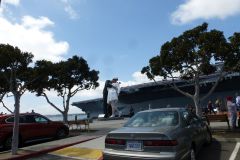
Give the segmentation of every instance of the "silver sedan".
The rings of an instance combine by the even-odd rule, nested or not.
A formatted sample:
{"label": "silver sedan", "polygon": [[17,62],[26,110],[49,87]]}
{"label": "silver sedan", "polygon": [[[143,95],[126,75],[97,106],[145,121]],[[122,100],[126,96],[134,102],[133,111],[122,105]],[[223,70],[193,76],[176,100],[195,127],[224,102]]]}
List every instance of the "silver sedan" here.
{"label": "silver sedan", "polygon": [[121,128],[111,132],[106,136],[105,143],[105,149],[103,152],[103,160],[143,160],[147,159],[156,160],[172,160],[191,159],[195,159],[198,152],[204,144],[210,144],[212,140],[212,135],[210,130],[207,124],[203,120],[199,118],[193,113],[183,108],[164,108],[160,109],[156,109],[144,111],[138,113],[133,117]]}

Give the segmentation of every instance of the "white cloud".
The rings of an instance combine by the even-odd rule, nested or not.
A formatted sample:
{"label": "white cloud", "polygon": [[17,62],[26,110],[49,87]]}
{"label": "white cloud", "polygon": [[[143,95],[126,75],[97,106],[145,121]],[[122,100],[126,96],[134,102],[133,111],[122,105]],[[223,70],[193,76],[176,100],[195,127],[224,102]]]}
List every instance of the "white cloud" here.
{"label": "white cloud", "polygon": [[2,3],[5,3],[10,4],[16,6],[18,6],[20,4],[20,0],[2,0],[1,4]]}
{"label": "white cloud", "polygon": [[226,18],[240,13],[240,0],[186,0],[186,2],[185,3],[180,5],[176,11],[172,13],[171,18],[172,22],[176,24],[184,24],[192,21],[198,19],[205,19],[205,20],[213,18],[225,19]]}
{"label": "white cloud", "polygon": [[49,26],[53,26],[55,24],[46,17],[41,17],[38,19],[36,19],[30,16],[24,16],[22,20],[22,25],[27,28],[33,28],[33,27],[38,29],[42,29]]}
{"label": "white cloud", "polygon": [[73,8],[70,3],[70,0],[62,0],[62,1],[64,5],[64,11],[68,14],[70,19],[78,19],[79,18],[78,14]]}
{"label": "white cloud", "polygon": [[8,5],[18,6],[20,4],[20,0],[3,0],[1,1],[0,10],[0,16],[2,16],[3,12],[7,12],[8,14],[12,14],[10,10],[8,9]]}
{"label": "white cloud", "polygon": [[10,15],[13,13],[9,10],[9,7],[7,6],[11,5],[18,6],[19,4],[19,0],[3,0],[1,1],[0,10],[0,16],[3,16],[4,11],[6,14],[7,12],[9,16]]}
{"label": "white cloud", "polygon": [[46,28],[52,26],[55,24],[51,20],[46,17],[42,17],[36,18],[29,16],[24,16],[21,21],[21,23],[11,22],[4,17],[5,16],[0,16],[0,43],[9,44],[14,45],[12,46],[17,46],[23,51],[31,52],[34,56],[35,60],[44,59],[50,60],[53,61],[58,61],[62,59],[63,59],[63,55],[67,53],[69,46],[69,44],[65,41],[57,41],[54,39],[54,35],[52,31],[51,31]]}

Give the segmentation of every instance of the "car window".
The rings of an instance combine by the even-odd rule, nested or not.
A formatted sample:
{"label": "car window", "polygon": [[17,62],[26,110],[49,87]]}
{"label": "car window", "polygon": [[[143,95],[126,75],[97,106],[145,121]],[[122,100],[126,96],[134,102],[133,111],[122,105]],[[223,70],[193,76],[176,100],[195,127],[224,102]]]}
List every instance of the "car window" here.
{"label": "car window", "polygon": [[157,127],[170,126],[174,126],[178,124],[179,123],[179,119],[178,112],[174,111],[155,111],[151,112],[142,112],[137,114],[132,118],[125,124],[125,127]]}
{"label": "car window", "polygon": [[14,121],[14,117],[10,117],[6,119],[6,122],[9,123],[13,123]]}
{"label": "car window", "polygon": [[47,123],[48,121],[49,120],[41,116],[35,115],[34,118],[36,123]]}
{"label": "car window", "polygon": [[[8,123],[13,123],[14,121],[14,116],[7,118],[6,121]],[[23,116],[20,116],[19,119],[19,123],[24,123],[24,119]]]}
{"label": "car window", "polygon": [[35,123],[35,120],[33,115],[26,115],[25,118],[25,123]]}

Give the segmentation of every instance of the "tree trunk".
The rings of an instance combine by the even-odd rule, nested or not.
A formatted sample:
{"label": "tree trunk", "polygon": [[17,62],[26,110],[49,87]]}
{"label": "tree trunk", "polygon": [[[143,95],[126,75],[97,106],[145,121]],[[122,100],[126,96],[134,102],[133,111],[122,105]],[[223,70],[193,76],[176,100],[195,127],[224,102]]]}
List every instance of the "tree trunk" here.
{"label": "tree trunk", "polygon": [[69,92],[67,96],[66,103],[64,101],[63,105],[66,105],[62,107],[64,108],[63,115],[63,122],[66,123],[68,122],[68,116],[69,106],[71,95],[70,89]]}
{"label": "tree trunk", "polygon": [[194,85],[195,89],[195,93],[193,97],[194,104],[196,109],[196,115],[200,117],[202,117],[202,109],[200,103],[200,85],[199,74],[196,74],[195,79],[195,87]]}
{"label": "tree trunk", "polygon": [[64,111],[63,113],[62,111],[63,118],[63,122],[66,123],[68,122],[68,111]]}
{"label": "tree trunk", "polygon": [[16,155],[18,150],[18,145],[19,141],[18,143],[19,137],[19,117],[20,101],[20,97],[21,97],[19,93],[17,91],[15,94],[14,92],[15,105],[14,103],[15,108],[14,113],[14,123],[13,130],[12,145],[12,155]]}
{"label": "tree trunk", "polygon": [[196,115],[200,117],[202,117],[202,109],[200,103],[199,96],[197,96],[193,98],[194,103],[196,111]]}

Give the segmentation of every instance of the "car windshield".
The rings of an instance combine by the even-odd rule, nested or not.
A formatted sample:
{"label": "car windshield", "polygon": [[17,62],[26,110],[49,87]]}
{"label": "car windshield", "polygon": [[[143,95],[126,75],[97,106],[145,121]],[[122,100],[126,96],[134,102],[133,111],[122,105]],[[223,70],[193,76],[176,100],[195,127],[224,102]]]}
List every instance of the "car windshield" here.
{"label": "car windshield", "polygon": [[137,114],[127,122],[124,126],[125,127],[158,127],[173,126],[177,125],[179,123],[179,119],[178,112],[174,111],[153,111],[151,112],[142,112]]}

